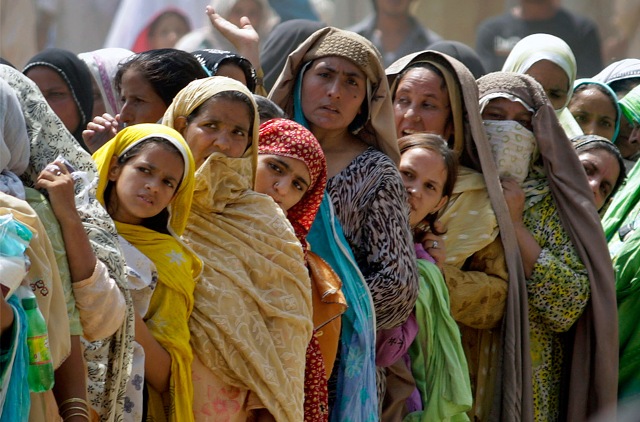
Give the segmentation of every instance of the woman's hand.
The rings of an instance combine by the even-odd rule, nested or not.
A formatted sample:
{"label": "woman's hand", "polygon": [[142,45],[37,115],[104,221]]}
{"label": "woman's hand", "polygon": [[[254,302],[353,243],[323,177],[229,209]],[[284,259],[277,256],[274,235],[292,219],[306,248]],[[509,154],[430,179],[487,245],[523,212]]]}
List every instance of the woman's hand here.
{"label": "woman's hand", "polygon": [[248,17],[243,16],[240,21],[240,27],[237,26],[218,14],[211,6],[206,6],[206,12],[213,26],[217,30],[236,47],[238,53],[248,59],[256,70],[260,69],[259,36],[257,32],[253,27]]}
{"label": "woman's hand", "polygon": [[114,117],[107,113],[106,113],[101,116],[95,116],[92,122],[88,122],[87,129],[83,131],[82,136],[85,143],[90,152],[93,153],[99,149],[103,145],[115,136],[120,129],[120,115],[118,114]]}
{"label": "woman's hand", "polygon": [[66,166],[59,160],[49,164],[42,170],[37,179],[35,187],[39,189],[46,189],[49,195],[49,199],[55,215],[62,225],[66,222],[79,220],[79,216],[76,209],[74,186],[74,181]]}
{"label": "woman's hand", "polygon": [[[446,245],[443,237],[430,231],[425,234],[422,240],[422,244],[426,251],[433,257],[436,262],[436,265],[442,270],[444,264],[446,260]],[[437,231],[441,233],[445,232],[445,227],[439,220],[435,222],[434,226]]]}
{"label": "woman's hand", "polygon": [[518,183],[511,179],[502,179],[501,183],[503,190],[504,197],[508,207],[512,221],[515,223],[522,223],[523,219],[525,196],[524,192]]}

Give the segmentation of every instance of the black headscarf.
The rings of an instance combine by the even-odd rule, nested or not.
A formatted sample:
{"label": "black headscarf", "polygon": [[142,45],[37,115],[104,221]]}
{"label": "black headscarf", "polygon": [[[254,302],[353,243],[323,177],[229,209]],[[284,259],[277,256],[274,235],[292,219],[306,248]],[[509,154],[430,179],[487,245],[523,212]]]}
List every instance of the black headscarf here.
{"label": "black headscarf", "polygon": [[476,79],[480,78],[486,74],[485,68],[479,56],[476,51],[467,45],[461,42],[452,40],[441,40],[429,45],[428,49],[446,54],[462,62],[471,72]]}
{"label": "black headscarf", "polygon": [[262,48],[260,58],[261,66],[264,72],[264,79],[263,84],[266,90],[270,91],[284,67],[289,54],[295,50],[304,41],[313,33],[322,28],[326,27],[325,23],[304,19],[293,19],[281,23],[274,28],[265,41]]}
{"label": "black headscarf", "polygon": [[209,76],[215,76],[220,66],[227,63],[232,63],[241,68],[245,76],[247,83],[247,88],[254,94],[257,83],[256,71],[249,60],[242,56],[229,51],[214,49],[203,49],[192,52],[192,53],[198,60],[209,74]]}
{"label": "black headscarf", "polygon": [[49,48],[37,54],[31,58],[23,70],[24,75],[31,67],[41,66],[45,66],[50,68],[57,72],[69,87],[79,112],[80,122],[78,126],[72,133],[74,137],[80,144],[83,148],[87,149],[82,138],[82,132],[93,117],[93,97],[92,76],[86,64],[70,51],[56,48]]}

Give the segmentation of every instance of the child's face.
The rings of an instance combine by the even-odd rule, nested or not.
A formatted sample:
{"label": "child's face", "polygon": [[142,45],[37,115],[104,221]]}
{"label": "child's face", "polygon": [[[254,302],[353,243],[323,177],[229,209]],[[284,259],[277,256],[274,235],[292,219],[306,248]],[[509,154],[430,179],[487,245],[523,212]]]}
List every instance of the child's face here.
{"label": "child's face", "polygon": [[141,72],[135,69],[129,69],[122,74],[121,89],[121,94],[123,105],[120,113],[121,119],[128,126],[141,123],[155,123],[162,118],[167,107],[162,99],[154,90],[152,86],[147,79],[143,76]]}
{"label": "child's face", "polygon": [[447,180],[447,170],[442,156],[431,150],[417,147],[408,150],[402,155],[399,169],[406,189],[409,195],[410,215],[410,223],[413,228],[428,215],[437,211],[444,206],[448,198],[442,194]]}
{"label": "child's face", "polygon": [[206,102],[205,106],[191,122],[187,123],[184,117],[176,124],[176,129],[181,132],[190,147],[196,161],[196,168],[203,164],[208,156],[215,152],[220,152],[232,158],[241,158],[250,142],[251,115],[247,105],[241,101],[214,97]]}
{"label": "child's face", "polygon": [[259,155],[254,191],[261,193],[266,194],[272,197],[285,213],[302,199],[309,188],[311,182],[308,168],[304,162],[294,158],[277,155]]}
{"label": "child's face", "polygon": [[130,224],[140,225],[144,219],[156,216],[169,205],[181,180],[184,170],[184,161],[177,152],[168,150],[167,147],[157,144],[144,147],[141,152],[121,166],[114,162],[110,165],[109,180],[116,183],[109,200],[109,209],[113,211],[112,218],[117,221]]}

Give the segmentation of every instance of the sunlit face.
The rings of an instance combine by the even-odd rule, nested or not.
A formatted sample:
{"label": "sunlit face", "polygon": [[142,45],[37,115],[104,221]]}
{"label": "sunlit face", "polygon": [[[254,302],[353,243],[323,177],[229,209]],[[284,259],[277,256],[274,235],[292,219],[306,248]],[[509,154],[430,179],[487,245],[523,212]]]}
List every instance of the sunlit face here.
{"label": "sunlit face", "polygon": [[156,216],[169,205],[180,183],[184,170],[184,162],[179,152],[169,150],[166,146],[155,143],[152,145],[143,147],[139,154],[129,160],[123,165],[118,165],[116,161],[112,162],[109,172],[109,181],[116,183],[109,198],[108,209],[112,218],[116,221],[129,224],[140,225],[145,219]]}
{"label": "sunlit face", "polygon": [[562,108],[565,104],[567,100],[569,92],[569,78],[562,68],[553,62],[546,60],[540,60],[532,65],[525,73],[532,77],[541,84],[554,109],[557,110]]}
{"label": "sunlit face", "polygon": [[591,150],[577,153],[587,175],[589,185],[594,195],[596,206],[598,210],[603,206],[611,194],[621,170],[618,161],[610,152],[600,149]]}
{"label": "sunlit face", "polygon": [[154,25],[153,32],[149,33],[148,42],[151,49],[169,48],[173,48],[180,39],[190,31],[190,28],[187,22],[184,18],[173,12],[168,12],[158,17],[157,21]]}
{"label": "sunlit face", "polygon": [[321,132],[345,131],[361,110],[361,106],[366,96],[366,77],[360,68],[350,61],[344,58],[332,56],[318,59],[312,63],[309,69],[305,72],[302,83],[302,108],[304,115],[311,126],[311,130],[317,138],[322,136]]}
{"label": "sunlit face", "polygon": [[528,110],[520,103],[516,101],[512,101],[506,98],[494,98],[487,104],[482,112],[482,120],[510,120],[515,121],[527,129],[532,130],[532,113]]}
{"label": "sunlit face", "polygon": [[636,125],[635,128],[623,114],[620,123],[620,130],[615,142],[623,158],[627,159],[631,158],[640,151],[640,126]]}
{"label": "sunlit face", "polygon": [[162,99],[154,90],[152,86],[144,76],[137,69],[130,69],[124,72],[121,82],[121,98],[123,105],[120,113],[121,121],[128,126],[141,123],[155,123],[162,119],[167,107]]}
{"label": "sunlit face", "polygon": [[409,70],[398,84],[393,104],[397,134],[398,138],[414,133],[432,133],[440,135],[445,139],[449,138],[452,130],[451,119],[451,110],[448,92],[442,78],[430,69],[420,67]]}
{"label": "sunlit face", "polygon": [[241,158],[251,139],[250,131],[252,120],[248,105],[241,101],[220,97],[213,97],[204,103],[199,112],[189,123],[184,115],[177,118],[175,127],[183,136],[189,145],[196,161],[196,168],[203,164],[207,157],[216,152],[220,152],[231,158]]}
{"label": "sunlit face", "polygon": [[601,136],[611,140],[615,132],[616,110],[611,98],[600,90],[594,87],[590,87],[579,91],[574,94],[568,106],[569,110],[585,134],[593,134]]}
{"label": "sunlit face", "polygon": [[410,223],[413,228],[429,214],[436,212],[443,207],[448,198],[442,194],[447,178],[447,171],[443,157],[434,151],[418,147],[407,150],[402,156],[399,169],[409,197],[410,215]]}
{"label": "sunlit face", "polygon": [[232,23],[240,27],[240,18],[244,16],[248,17],[251,23],[254,28],[260,28],[263,22],[262,21],[263,11],[261,6],[256,0],[238,0],[226,18]]}
{"label": "sunlit face", "polygon": [[216,71],[216,76],[224,76],[236,80],[240,82],[247,87],[247,80],[244,71],[237,65],[230,62],[221,64]]}
{"label": "sunlit face", "polygon": [[258,158],[258,163],[254,191],[269,195],[282,209],[285,213],[300,201],[308,190],[311,182],[310,175],[306,164],[302,161],[294,158],[277,155],[264,155],[260,154]]}
{"label": "sunlit face", "polygon": [[34,66],[24,74],[37,85],[49,105],[65,126],[71,133],[75,132],[80,124],[81,120],[79,109],[73,97],[71,89],[60,75],[54,70],[45,66]]}

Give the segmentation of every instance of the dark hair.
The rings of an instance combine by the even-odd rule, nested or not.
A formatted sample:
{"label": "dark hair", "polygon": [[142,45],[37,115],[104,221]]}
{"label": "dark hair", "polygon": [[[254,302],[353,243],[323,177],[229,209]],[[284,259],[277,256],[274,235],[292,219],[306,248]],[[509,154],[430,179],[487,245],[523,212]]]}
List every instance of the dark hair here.
{"label": "dark hair", "polygon": [[[118,167],[122,167],[129,161],[140,154],[140,153],[154,145],[158,145],[169,151],[178,155],[183,161],[183,165],[185,165],[183,156],[175,145],[165,138],[161,137],[151,137],[135,145],[118,157],[117,162]],[[168,210],[165,207],[160,213],[156,215],[143,220],[142,226],[160,233],[169,234],[167,227],[169,218]],[[104,202],[109,214],[112,215],[115,211],[111,202],[111,196],[115,182],[108,181],[104,191]],[[175,191],[179,189],[182,179],[178,182]]]}
{"label": "dark hair", "polygon": [[623,79],[616,80],[608,83],[609,87],[617,94],[620,100],[623,97],[634,88],[640,84],[640,76],[636,77],[632,77]]}
{"label": "dark hair", "polygon": [[606,95],[610,100],[616,112],[618,111],[617,99],[612,96],[611,92],[607,90],[604,86],[596,83],[582,83],[574,89],[572,98],[570,102],[572,101],[576,94],[588,89],[593,88]]}
{"label": "dark hair", "polygon": [[175,49],[168,48],[147,51],[135,55],[124,63],[120,64],[114,80],[116,90],[120,93],[123,74],[129,70],[138,71],[151,85],[156,93],[163,101],[166,107],[170,105],[177,93],[194,80],[207,77],[205,70],[194,56],[187,52]]}
{"label": "dark hair", "polygon": [[402,70],[402,72],[397,75],[396,80],[395,88],[392,94],[392,101],[394,101],[396,92],[399,85],[402,80],[406,75],[410,71],[417,68],[423,68],[431,71],[438,75],[441,79],[441,83],[440,88],[447,90],[446,80],[444,75],[441,70],[431,63],[418,61],[411,64]]}
{"label": "dark hair", "polygon": [[286,114],[276,103],[265,97],[257,94],[253,94],[254,101],[255,101],[258,109],[260,122],[262,123],[268,120],[276,118],[289,118]]}
{"label": "dark hair", "polygon": [[[449,148],[445,139],[438,135],[427,133],[418,133],[401,137],[398,142],[401,155],[409,150],[417,148],[422,148],[436,153],[442,157],[447,173],[447,177],[443,187],[442,196],[451,197],[457,179],[459,162],[457,156],[454,151]],[[418,239],[425,234],[427,228],[437,235],[445,234],[435,229],[434,225],[444,207],[438,212],[428,214],[414,230],[414,237]]]}
{"label": "dark hair", "polygon": [[579,135],[571,139],[575,150],[578,155],[582,152],[586,152],[596,150],[601,150],[607,152],[616,158],[620,169],[619,175],[613,188],[609,195],[610,198],[614,194],[624,182],[626,178],[626,170],[623,158],[618,148],[609,140],[601,136],[595,135]]}
{"label": "dark hair", "polygon": [[206,108],[209,102],[215,99],[225,99],[242,103],[247,106],[250,115],[249,138],[249,143],[247,149],[251,146],[254,140],[252,136],[254,123],[255,113],[254,105],[249,97],[243,93],[239,91],[228,90],[219,92],[209,98],[197,107],[186,117],[187,123],[191,123],[200,113],[205,108]]}

